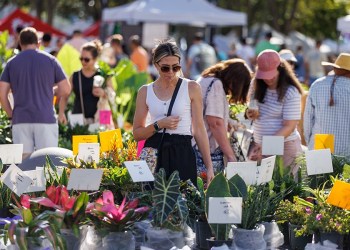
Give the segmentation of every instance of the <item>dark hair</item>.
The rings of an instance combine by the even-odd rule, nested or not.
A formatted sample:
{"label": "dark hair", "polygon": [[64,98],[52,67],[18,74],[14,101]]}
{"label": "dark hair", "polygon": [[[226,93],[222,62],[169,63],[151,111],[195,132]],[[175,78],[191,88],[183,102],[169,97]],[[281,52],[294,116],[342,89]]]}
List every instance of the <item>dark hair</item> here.
{"label": "dark hair", "polygon": [[82,33],[82,31],[80,30],[74,30],[72,34],[73,35],[81,35]]}
{"label": "dark hair", "polygon": [[49,33],[44,33],[43,38],[42,36],[42,41],[46,42],[50,42],[52,38],[51,34]]}
{"label": "dark hair", "polygon": [[251,79],[252,73],[245,61],[241,59],[235,58],[218,63],[203,71],[202,76],[205,77],[214,77],[220,79],[223,84],[224,92],[225,90],[226,95],[230,95],[229,103],[238,103],[243,104],[247,102],[247,96]]}
{"label": "dark hair", "polygon": [[20,40],[20,46],[27,45],[37,44],[39,39],[38,38],[37,30],[35,28],[31,27],[26,27],[21,31],[19,36]]}
{"label": "dark hair", "polygon": [[272,37],[272,33],[273,32],[269,31],[265,33],[265,37],[269,39],[273,38]]}
{"label": "dark hair", "polygon": [[[289,86],[293,86],[297,88],[297,89],[300,94],[304,93],[301,85],[291,67],[287,61],[283,59],[281,59],[281,63],[278,67],[277,69],[279,72],[277,87],[278,99],[279,102],[282,102],[285,95],[287,91]],[[265,80],[259,79],[255,79],[255,99],[256,99],[261,103],[263,103],[267,88],[267,86],[264,81]]]}
{"label": "dark hair", "polygon": [[95,41],[88,42],[83,45],[81,49],[83,52],[83,50],[88,51],[91,53],[93,58],[96,59],[100,54],[102,50],[102,45],[100,41],[98,40],[93,40]]}
{"label": "dark hair", "polygon": [[113,44],[122,45],[123,43],[123,36],[119,34],[114,34],[111,38],[110,43]]}
{"label": "dark hair", "polygon": [[181,54],[179,49],[176,44],[175,40],[171,39],[167,39],[159,41],[158,42],[152,52],[152,62],[155,63],[159,62],[162,58],[169,56],[177,56],[181,61]]}
{"label": "dark hair", "polygon": [[204,36],[203,32],[196,32],[194,38],[195,41],[199,41],[203,40]]}
{"label": "dark hair", "polygon": [[16,28],[16,33],[19,34],[24,28],[24,26],[20,25],[19,24]]}

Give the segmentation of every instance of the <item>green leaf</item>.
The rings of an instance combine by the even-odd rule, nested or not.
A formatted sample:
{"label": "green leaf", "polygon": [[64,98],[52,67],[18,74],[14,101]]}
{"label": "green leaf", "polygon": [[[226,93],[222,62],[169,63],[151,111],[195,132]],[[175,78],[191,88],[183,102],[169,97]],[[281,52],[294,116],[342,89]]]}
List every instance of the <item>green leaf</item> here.
{"label": "green leaf", "polygon": [[86,192],[82,192],[78,197],[76,201],[75,202],[73,209],[74,213],[73,212],[73,217],[78,216],[76,215],[80,212],[85,213],[85,211],[89,198],[87,193]]}
{"label": "green leaf", "polygon": [[19,227],[17,226],[15,230],[16,240],[16,242],[20,250],[27,250],[28,248],[27,238],[26,238],[28,227]]}
{"label": "green leaf", "polygon": [[236,174],[228,180],[229,188],[230,188],[230,192],[233,197],[242,197],[244,201],[247,195],[247,188],[246,184],[242,178],[237,174]]}
{"label": "green leaf", "polygon": [[342,174],[344,179],[350,179],[350,165],[346,164],[344,164],[343,168],[343,172]]}
{"label": "green leaf", "polygon": [[22,211],[22,217],[25,224],[30,224],[32,222],[33,218],[33,216],[31,210],[26,208],[23,208]]}
{"label": "green leaf", "polygon": [[178,171],[174,171],[170,176],[168,180],[166,180],[165,171],[164,169],[160,169],[158,173],[155,174],[154,188],[152,192],[155,213],[154,214],[154,222],[157,227],[162,227],[164,223],[168,220],[168,218],[173,211],[177,204],[178,198],[181,194],[179,190],[180,184],[179,174]]}

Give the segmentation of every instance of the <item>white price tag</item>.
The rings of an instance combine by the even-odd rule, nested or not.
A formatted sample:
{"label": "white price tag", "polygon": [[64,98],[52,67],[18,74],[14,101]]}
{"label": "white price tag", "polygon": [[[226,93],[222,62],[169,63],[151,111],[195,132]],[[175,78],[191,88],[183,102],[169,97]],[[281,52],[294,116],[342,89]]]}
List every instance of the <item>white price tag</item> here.
{"label": "white price tag", "polygon": [[333,168],[330,149],[320,149],[318,150],[310,150],[305,152],[307,171],[308,175],[314,175],[318,174],[331,173],[333,172]]}
{"label": "white price tag", "polygon": [[147,161],[125,161],[124,163],[131,177],[134,182],[143,182],[154,181],[154,177],[151,172],[146,162]]}
{"label": "white price tag", "polygon": [[0,145],[0,157],[2,161],[3,164],[18,164],[22,163],[23,145],[24,144],[2,144],[4,145]]}
{"label": "white price tag", "polygon": [[0,179],[4,184],[10,188],[13,192],[19,196],[24,193],[31,184],[32,183],[32,179],[26,175],[23,171],[14,164],[11,164],[11,165],[3,174]]}
{"label": "white price tag", "polygon": [[78,150],[78,158],[86,162],[90,162],[95,161],[95,163],[98,163],[100,159],[100,147],[99,143],[79,143]]}
{"label": "white price tag", "polygon": [[103,169],[72,169],[70,175],[67,188],[69,190],[81,190],[85,191],[86,190],[94,191],[99,189],[103,173]]}
{"label": "white price tag", "polygon": [[30,186],[26,189],[25,193],[34,192],[45,191],[46,189],[46,179],[44,174],[44,170],[33,170],[29,171],[24,171],[24,172],[27,176],[31,178],[32,181],[31,182]]}
{"label": "white price tag", "polygon": [[284,137],[282,136],[263,136],[262,139],[262,155],[268,156],[269,155],[283,155],[284,153]]}
{"label": "white price tag", "polygon": [[208,221],[209,223],[222,224],[233,224],[235,223],[239,224],[241,223],[242,215],[242,197],[223,197],[225,198],[217,197],[209,197]]}

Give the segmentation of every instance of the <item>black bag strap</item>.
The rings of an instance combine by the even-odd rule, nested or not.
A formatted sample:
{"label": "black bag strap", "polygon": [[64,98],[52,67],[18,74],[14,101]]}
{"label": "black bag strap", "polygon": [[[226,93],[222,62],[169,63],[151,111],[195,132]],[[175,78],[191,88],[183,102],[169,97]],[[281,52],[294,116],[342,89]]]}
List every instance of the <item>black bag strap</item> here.
{"label": "black bag strap", "polygon": [[218,78],[214,78],[209,85],[206,91],[206,92],[203,103],[204,108],[203,109],[203,117],[204,117],[207,105],[206,104],[208,95],[213,85],[213,84],[217,79]]}
{"label": "black bag strap", "polygon": [[[167,117],[171,115],[171,112],[177,95],[183,79],[181,78],[179,78],[173,93],[169,106],[167,114]],[[158,153],[159,155],[159,151],[162,145],[164,136],[166,129],[167,128],[164,128],[162,134],[162,135],[158,148]]]}

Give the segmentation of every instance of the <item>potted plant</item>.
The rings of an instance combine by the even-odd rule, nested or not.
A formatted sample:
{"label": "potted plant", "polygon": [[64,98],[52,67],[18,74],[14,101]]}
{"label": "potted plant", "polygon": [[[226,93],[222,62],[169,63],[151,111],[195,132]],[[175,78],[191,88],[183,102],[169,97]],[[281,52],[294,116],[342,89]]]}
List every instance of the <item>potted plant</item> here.
{"label": "potted plant", "polygon": [[102,239],[102,247],[112,246],[117,244],[122,249],[126,249],[135,250],[135,240],[131,231],[135,223],[147,217],[149,211],[149,207],[138,207],[139,202],[137,199],[127,202],[125,197],[120,205],[114,204],[114,197],[112,192],[106,189],[103,193],[102,198],[97,199],[94,203],[89,204],[86,211],[89,214],[89,218],[98,232]]}
{"label": "potted plant", "polygon": [[153,203],[152,216],[152,227],[147,229],[146,233],[148,240],[147,244],[152,248],[160,250],[167,250],[175,246],[181,249],[184,245],[183,231],[188,217],[188,208],[185,200],[180,191],[180,181],[178,171],[174,171],[167,180],[164,169],[160,169],[158,173],[155,174],[154,188],[152,192]]}
{"label": "potted plant", "polygon": [[54,211],[45,211],[37,215],[31,211],[31,208],[28,195],[23,195],[19,204],[16,200],[17,206],[13,205],[14,209],[21,217],[21,219],[16,219],[9,221],[5,220],[6,224],[3,231],[5,246],[7,243],[8,238],[12,245],[16,245],[20,250],[35,249],[41,249],[41,247],[51,247],[55,249],[64,250],[66,249],[66,245],[60,233],[60,229],[63,222],[64,213],[58,210]]}
{"label": "potted plant", "polygon": [[199,248],[204,249],[210,249],[208,244],[207,239],[212,237],[211,229],[208,223],[205,212],[205,196],[204,183],[201,177],[197,177],[197,187],[193,185],[193,183],[189,180],[185,181],[181,181],[180,188],[181,191],[186,200],[189,212],[187,223],[196,233],[196,243]]}
{"label": "potted plant", "polygon": [[[5,218],[12,217],[13,215],[10,211],[10,207],[12,191],[2,182],[0,182],[0,218]],[[0,173],[2,173],[3,169],[3,165],[1,159],[0,160]]]}
{"label": "potted plant", "polygon": [[70,196],[65,186],[50,186],[46,189],[45,196],[36,198],[31,198],[30,201],[34,203],[39,204],[42,208],[46,209],[59,211],[63,213],[63,222],[61,228],[61,233],[66,241],[67,245],[67,249],[75,249],[79,244],[79,238],[80,234],[79,229],[81,225],[85,218],[85,211],[88,201],[88,195],[85,191],[76,196]]}
{"label": "potted plant", "polygon": [[[244,221],[244,215],[245,211],[244,206],[244,202],[248,197],[248,189],[245,183],[242,178],[238,174],[227,180],[226,177],[221,173],[215,176],[215,177],[209,185],[206,192],[206,212],[208,215],[209,203],[209,197],[243,197],[242,220],[242,224]],[[227,245],[232,245],[232,239],[227,238],[232,227],[232,224],[210,224],[211,229],[213,234],[215,238],[208,241],[210,246],[220,246],[225,243]]]}
{"label": "potted plant", "polygon": [[328,195],[328,191],[324,190],[324,184],[322,188],[317,189],[305,188],[309,192],[314,196],[308,198],[314,201],[310,202],[303,199],[298,199],[299,202],[309,207],[308,211],[309,215],[306,220],[305,224],[299,229],[296,231],[296,235],[311,234],[315,234],[320,237],[318,237],[322,245],[326,240],[330,241],[338,246],[338,249],[342,249],[344,242],[344,235],[348,235],[350,231],[350,213],[349,211],[332,205],[326,202]]}
{"label": "potted plant", "polygon": [[301,228],[305,223],[310,214],[311,209],[309,207],[296,202],[296,201],[292,202],[286,199],[286,200],[281,201],[275,213],[275,218],[278,224],[288,223],[288,230],[289,242],[292,249],[304,249],[307,243],[310,243],[312,240],[312,234],[308,234],[296,236],[296,230]]}

